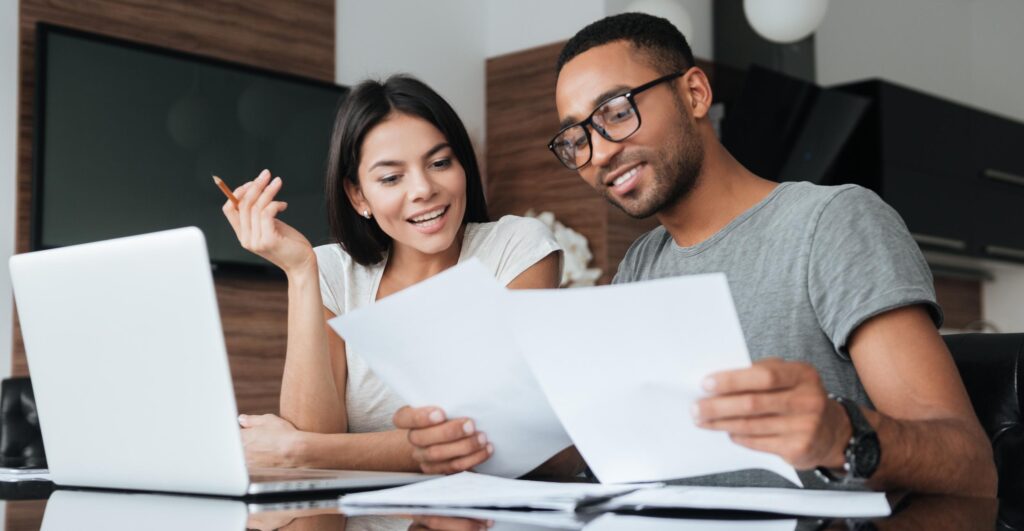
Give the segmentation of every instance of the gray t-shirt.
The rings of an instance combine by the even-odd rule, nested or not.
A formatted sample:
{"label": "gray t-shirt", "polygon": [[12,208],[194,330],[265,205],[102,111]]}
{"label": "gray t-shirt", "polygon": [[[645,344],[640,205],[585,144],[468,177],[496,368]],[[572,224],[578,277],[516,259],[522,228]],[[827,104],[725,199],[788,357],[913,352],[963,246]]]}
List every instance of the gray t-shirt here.
{"label": "gray t-shirt", "polygon": [[[821,186],[803,182],[789,182],[778,185],[769,195],[705,241],[691,247],[679,247],[662,226],[637,239],[625,256],[612,283],[623,283],[682,275],[721,272],[726,274],[752,359],[775,357],[810,363],[817,368],[828,391],[871,406],[847,352],[847,343],[856,328],[870,318],[896,308],[917,304],[925,305],[938,327],[943,315],[936,302],[931,272],[900,216],[874,193],[857,185]],[[774,473],[719,475],[698,483],[763,485],[776,484]],[[806,484],[817,485],[812,474],[801,473]]]}

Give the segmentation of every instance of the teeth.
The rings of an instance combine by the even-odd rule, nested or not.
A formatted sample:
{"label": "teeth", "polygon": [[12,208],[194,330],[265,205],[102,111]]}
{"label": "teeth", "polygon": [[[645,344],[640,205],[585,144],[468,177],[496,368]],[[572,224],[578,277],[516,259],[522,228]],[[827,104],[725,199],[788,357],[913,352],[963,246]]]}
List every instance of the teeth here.
{"label": "teeth", "polygon": [[639,166],[637,166],[617,178],[612,182],[612,186],[617,186],[628,180],[638,174]]}
{"label": "teeth", "polygon": [[439,217],[445,212],[445,207],[441,207],[441,208],[413,218],[410,220],[415,223],[420,223],[434,219]]}

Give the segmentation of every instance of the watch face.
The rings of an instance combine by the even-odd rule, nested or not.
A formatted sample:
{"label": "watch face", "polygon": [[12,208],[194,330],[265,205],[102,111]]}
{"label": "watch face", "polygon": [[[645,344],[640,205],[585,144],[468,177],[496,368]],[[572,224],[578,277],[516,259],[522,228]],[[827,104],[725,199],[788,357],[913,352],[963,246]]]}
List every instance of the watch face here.
{"label": "watch face", "polygon": [[861,478],[869,478],[875,471],[879,465],[880,457],[880,447],[878,438],[876,433],[872,432],[864,435],[851,445],[852,455],[852,471],[855,476]]}

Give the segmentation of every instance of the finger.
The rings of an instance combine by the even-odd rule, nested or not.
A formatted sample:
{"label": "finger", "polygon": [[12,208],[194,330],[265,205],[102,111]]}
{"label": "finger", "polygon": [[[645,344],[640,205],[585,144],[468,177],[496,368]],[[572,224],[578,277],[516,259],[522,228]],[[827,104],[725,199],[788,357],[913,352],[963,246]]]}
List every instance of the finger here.
{"label": "finger", "polygon": [[416,447],[413,452],[414,459],[419,462],[441,462],[448,461],[475,453],[482,449],[486,448],[488,440],[484,433],[477,433],[472,435],[451,443],[438,444],[425,447]]}
{"label": "finger", "polygon": [[[222,207],[222,211],[225,215],[228,221],[236,235],[236,237],[240,236],[240,220],[239,222],[240,213],[237,205],[232,200],[226,200]],[[250,185],[250,183],[245,183],[233,192],[236,198],[240,197]]]}
{"label": "finger", "polygon": [[255,180],[248,183],[239,200],[238,210],[239,216],[240,239],[246,248],[251,248],[254,241],[251,226],[251,209],[253,203],[265,185],[265,179],[270,173],[265,169]]}
{"label": "finger", "polygon": [[270,235],[276,233],[275,223],[277,216],[287,208],[287,203],[278,201],[273,201],[262,209],[260,218],[261,234],[266,235]]}
{"label": "finger", "polygon": [[699,400],[694,404],[692,413],[695,421],[705,421],[758,416],[784,413],[793,411],[794,393],[790,391],[776,391],[772,392],[747,393],[713,396]]}
{"label": "finger", "polygon": [[455,459],[450,462],[452,470],[455,472],[467,471],[472,469],[487,460],[493,453],[493,444],[488,444],[485,448],[471,455]]}
{"label": "finger", "polygon": [[393,417],[393,422],[397,429],[417,429],[430,427],[444,422],[446,418],[444,411],[439,408],[431,406],[417,408],[413,408],[408,406],[404,406],[397,411]]}
{"label": "finger", "polygon": [[780,390],[795,387],[804,375],[805,371],[801,363],[787,362],[774,358],[770,358],[758,362],[748,368],[721,372],[710,375],[704,380],[703,384],[706,391],[718,395],[745,392]]}
{"label": "finger", "polygon": [[422,447],[445,443],[453,442],[476,433],[475,423],[471,420],[463,418],[446,421],[441,424],[427,428],[415,429],[409,430],[408,437],[409,442],[415,446]]}
{"label": "finger", "polygon": [[760,436],[775,435],[782,436],[796,434],[813,433],[817,426],[816,417],[808,415],[793,416],[789,415],[771,415],[767,416],[709,421],[697,424],[703,428],[716,431],[723,431],[736,436]]}
{"label": "finger", "polygon": [[487,460],[493,453],[493,444],[488,444],[486,448],[468,456],[441,463],[421,463],[421,469],[428,474],[451,474],[469,470]]}
{"label": "finger", "polygon": [[[278,177],[274,177],[263,189],[253,203],[251,211],[252,221],[251,226],[253,229],[255,241],[262,241],[262,236],[272,234],[272,231],[266,231],[267,226],[266,219],[267,215],[276,215],[276,211],[267,212],[267,208],[281,188],[282,180]],[[272,222],[269,227],[272,228]]]}

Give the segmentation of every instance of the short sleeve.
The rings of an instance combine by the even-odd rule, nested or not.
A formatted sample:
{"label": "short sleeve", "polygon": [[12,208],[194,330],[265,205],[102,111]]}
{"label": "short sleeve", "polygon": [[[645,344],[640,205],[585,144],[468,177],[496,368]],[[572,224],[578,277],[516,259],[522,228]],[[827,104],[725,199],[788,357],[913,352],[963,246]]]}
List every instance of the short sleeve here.
{"label": "short sleeve", "polygon": [[336,315],[342,315],[343,311],[339,301],[343,301],[344,287],[341,281],[343,277],[343,266],[341,258],[340,247],[334,244],[339,249],[332,249],[332,245],[324,245],[313,248],[317,258],[319,285],[323,306]]}
{"label": "short sleeve", "polygon": [[811,237],[808,261],[808,293],[821,327],[828,336],[841,356],[848,358],[847,343],[853,332],[868,319],[896,308],[920,304],[926,308],[938,328],[942,322],[942,312],[936,301],[931,272],[919,249],[899,215],[873,192],[857,186],[849,186],[838,191],[821,209]]}
{"label": "short sleeve", "polygon": [[[496,224],[484,245],[489,248],[481,251],[492,256],[495,278],[502,284],[506,285],[532,266],[548,255],[555,252],[561,253],[562,249],[547,226],[537,219],[517,216],[504,216]],[[559,257],[561,275],[562,257]]]}

